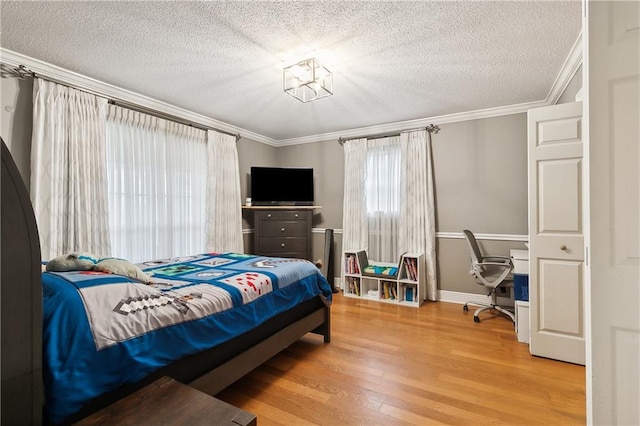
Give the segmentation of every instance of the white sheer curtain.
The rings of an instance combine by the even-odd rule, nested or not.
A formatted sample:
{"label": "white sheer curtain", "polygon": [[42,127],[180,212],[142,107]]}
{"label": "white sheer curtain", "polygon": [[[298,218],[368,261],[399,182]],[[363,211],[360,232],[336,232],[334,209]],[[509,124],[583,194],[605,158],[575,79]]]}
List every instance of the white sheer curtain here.
{"label": "white sheer curtain", "polygon": [[[367,143],[366,139],[345,140],[344,147],[345,159],[344,166],[345,168],[343,208],[343,234],[342,239],[343,251],[359,249],[367,249],[368,243],[368,236],[366,214],[366,205],[364,196],[365,184],[364,180],[367,155]],[[344,264],[341,270],[344,271]]]}
{"label": "white sheer curtain", "polygon": [[398,246],[402,252],[425,253],[427,298],[431,300],[437,300],[437,287],[435,241],[435,218],[433,168],[431,152],[431,141],[426,130],[403,132],[400,137],[402,164],[401,168],[402,172],[401,187],[404,195],[401,202],[400,219],[400,231],[398,235]]}
{"label": "white sheer curtain", "polygon": [[238,158],[236,143],[236,137],[210,130],[207,134],[208,160],[209,164],[207,178],[208,182],[207,201],[207,251],[244,253],[243,247],[240,180]]}
{"label": "white sheer curtain", "polygon": [[107,124],[107,155],[109,191],[110,226],[114,255],[136,262],[204,252],[206,248],[206,218],[207,152],[206,133],[202,130],[168,121],[109,104]]}
{"label": "white sheer curtain", "polygon": [[34,98],[31,167],[31,197],[38,224],[41,243],[42,258],[46,260],[71,251],[85,251],[101,255],[109,255],[111,251],[108,228],[107,187],[105,164],[105,142],[106,100],[87,93],[40,79],[34,79]]}
{"label": "white sheer curtain", "polygon": [[399,137],[387,137],[367,141],[366,165],[365,174],[365,188],[364,192],[367,215],[368,245],[368,254],[370,259],[385,262],[397,262],[400,254],[398,244],[398,239],[400,216],[400,201],[402,197],[402,188],[400,183],[401,171],[401,153]]}

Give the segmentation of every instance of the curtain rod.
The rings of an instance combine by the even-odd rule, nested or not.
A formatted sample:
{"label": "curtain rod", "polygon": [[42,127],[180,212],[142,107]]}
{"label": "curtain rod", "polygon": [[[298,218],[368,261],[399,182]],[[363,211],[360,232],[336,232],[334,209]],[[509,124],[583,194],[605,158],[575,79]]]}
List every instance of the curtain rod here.
{"label": "curtain rod", "polygon": [[419,130],[425,130],[431,134],[432,133],[437,134],[440,130],[439,126],[430,123],[427,127],[414,129],[406,130],[400,132],[390,133],[386,133],[370,135],[358,137],[346,138],[340,137],[338,140],[338,145],[343,146],[346,141],[349,140],[365,138],[370,139],[377,139],[387,137],[399,136],[403,133]]}
{"label": "curtain rod", "polygon": [[238,133],[234,134],[223,130],[186,120],[177,116],[142,106],[120,99],[108,96],[102,93],[87,89],[74,87],[63,81],[47,76],[39,74],[21,65],[11,68],[2,62],[2,76],[11,75],[21,79],[34,78],[38,78],[88,93],[99,97],[106,98],[110,104],[125,108],[175,122],[202,130],[206,131],[211,130],[236,137],[236,143],[242,136]]}

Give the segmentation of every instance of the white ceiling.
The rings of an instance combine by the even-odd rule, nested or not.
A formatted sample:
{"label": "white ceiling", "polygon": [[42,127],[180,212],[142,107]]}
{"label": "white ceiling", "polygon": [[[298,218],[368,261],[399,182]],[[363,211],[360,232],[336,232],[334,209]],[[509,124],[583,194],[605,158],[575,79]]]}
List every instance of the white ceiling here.
{"label": "white ceiling", "polygon": [[[198,2],[114,1],[19,2],[1,0],[1,47],[218,120],[278,141],[508,105],[545,100],[581,30],[581,1],[464,1],[460,2],[338,1],[234,1]],[[304,104],[283,92],[282,68],[313,55],[334,73],[334,96]]]}

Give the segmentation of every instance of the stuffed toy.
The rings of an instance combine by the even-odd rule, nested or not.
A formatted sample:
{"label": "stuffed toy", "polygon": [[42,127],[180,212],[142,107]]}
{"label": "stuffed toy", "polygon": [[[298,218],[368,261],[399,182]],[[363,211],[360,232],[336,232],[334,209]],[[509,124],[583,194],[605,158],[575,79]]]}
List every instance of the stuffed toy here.
{"label": "stuffed toy", "polygon": [[100,258],[90,253],[80,252],[72,252],[55,258],[49,261],[46,266],[47,271],[63,272],[70,271],[81,271],[92,270]]}
{"label": "stuffed toy", "polygon": [[124,276],[146,284],[151,284],[151,277],[145,273],[135,265],[123,259],[109,257],[101,258],[92,254],[83,252],[72,252],[55,258],[46,263],[46,271],[58,272],[77,271],[87,271],[91,270]]}

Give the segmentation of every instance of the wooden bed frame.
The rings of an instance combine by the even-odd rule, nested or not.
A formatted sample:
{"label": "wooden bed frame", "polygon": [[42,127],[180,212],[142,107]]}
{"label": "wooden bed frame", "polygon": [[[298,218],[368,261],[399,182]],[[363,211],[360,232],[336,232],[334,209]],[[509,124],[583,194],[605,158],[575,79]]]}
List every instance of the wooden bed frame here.
{"label": "wooden bed frame", "polygon": [[[8,149],[2,140],[1,208],[2,212],[1,281],[0,295],[1,305],[1,320],[2,424],[41,424],[47,420],[43,418],[42,347],[42,308],[41,263],[38,231],[28,192]],[[161,369],[137,383],[122,386],[91,401],[80,411],[68,418],[65,422],[74,422],[106,406],[163,376],[168,376],[209,394],[214,395],[270,358],[309,332],[322,335],[325,343],[330,342],[330,308],[317,296],[265,322],[261,326],[212,349],[184,358]]]}

